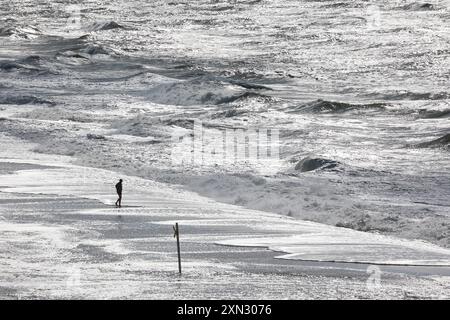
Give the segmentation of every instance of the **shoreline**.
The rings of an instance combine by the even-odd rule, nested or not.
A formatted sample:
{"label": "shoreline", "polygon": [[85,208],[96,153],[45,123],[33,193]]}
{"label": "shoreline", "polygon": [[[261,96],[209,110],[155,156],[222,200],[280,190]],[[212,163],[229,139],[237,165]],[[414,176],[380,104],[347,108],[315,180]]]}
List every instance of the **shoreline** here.
{"label": "shoreline", "polygon": [[[4,299],[62,298],[99,299],[109,298],[168,299],[186,298],[319,299],[333,298],[341,299],[390,298],[395,299],[436,297],[447,299],[450,267],[420,267],[376,266],[381,273],[381,285],[375,289],[368,286],[370,264],[337,263],[276,259],[277,253],[266,248],[218,246],[218,242],[267,237],[280,238],[303,232],[305,226],[316,227],[320,225],[219,203],[183,190],[179,190],[147,180],[127,176],[124,181],[134,185],[133,197],[124,193],[124,204],[131,206],[118,209],[107,206],[114,198],[114,193],[104,184],[97,184],[96,179],[109,182],[116,174],[102,170],[84,168],[92,181],[80,186],[80,167],[68,165],[54,169],[29,169],[6,176],[2,174],[3,183],[0,193],[0,225],[5,235],[0,265],[2,269],[0,297]],[[183,275],[177,275],[176,249],[171,228],[174,221],[180,222]],[[171,289],[166,292],[148,290],[154,287]],[[22,162],[38,162],[30,158]]]}

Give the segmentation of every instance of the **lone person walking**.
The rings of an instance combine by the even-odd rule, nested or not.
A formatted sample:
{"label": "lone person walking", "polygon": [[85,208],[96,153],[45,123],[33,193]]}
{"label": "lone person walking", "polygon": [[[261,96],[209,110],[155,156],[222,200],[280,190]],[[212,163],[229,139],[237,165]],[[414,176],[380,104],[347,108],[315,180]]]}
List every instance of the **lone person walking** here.
{"label": "lone person walking", "polygon": [[115,206],[120,208],[121,207],[122,193],[122,179],[120,179],[118,183],[115,185],[118,196],[119,197],[115,204]]}

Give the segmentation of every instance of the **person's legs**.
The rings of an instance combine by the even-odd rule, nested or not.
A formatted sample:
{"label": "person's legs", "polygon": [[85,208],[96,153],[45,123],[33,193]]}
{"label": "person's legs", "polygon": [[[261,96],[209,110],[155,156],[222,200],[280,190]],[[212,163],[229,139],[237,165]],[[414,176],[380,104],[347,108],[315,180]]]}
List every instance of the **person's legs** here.
{"label": "person's legs", "polygon": [[119,205],[120,208],[121,206],[121,204],[122,196],[120,193],[118,201]]}

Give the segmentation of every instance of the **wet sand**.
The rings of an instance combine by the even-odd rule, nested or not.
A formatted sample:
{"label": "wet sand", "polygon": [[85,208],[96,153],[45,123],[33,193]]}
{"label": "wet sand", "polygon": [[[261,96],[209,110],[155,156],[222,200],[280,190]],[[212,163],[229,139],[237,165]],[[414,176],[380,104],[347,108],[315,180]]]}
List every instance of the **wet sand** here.
{"label": "wet sand", "polygon": [[[65,165],[52,165],[47,159],[6,159],[0,160],[1,173],[0,204],[0,299],[228,299],[406,299],[449,298],[450,267],[376,266],[367,264],[339,263],[276,259],[280,254],[264,247],[223,246],[216,243],[245,238],[280,237],[301,233],[308,223],[270,214],[218,203],[185,191],[146,180],[125,176],[124,208],[117,209],[112,206],[115,200],[112,183],[118,176],[115,172]],[[175,221],[180,223],[183,274],[178,274],[176,245],[172,228]]]}

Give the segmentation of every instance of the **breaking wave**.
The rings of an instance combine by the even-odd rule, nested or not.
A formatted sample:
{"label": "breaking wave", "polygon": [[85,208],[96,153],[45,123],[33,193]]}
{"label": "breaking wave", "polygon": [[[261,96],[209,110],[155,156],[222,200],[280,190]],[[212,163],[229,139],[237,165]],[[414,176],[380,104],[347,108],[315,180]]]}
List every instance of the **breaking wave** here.
{"label": "breaking wave", "polygon": [[416,145],[416,147],[423,148],[446,148],[450,150],[450,133],[447,134],[437,139],[430,141],[421,143]]}
{"label": "breaking wave", "polygon": [[87,29],[92,32],[93,31],[102,31],[116,29],[124,29],[124,27],[116,22],[114,21],[106,21],[104,22],[95,22],[90,25],[89,25]]}
{"label": "breaking wave", "polygon": [[262,94],[255,92],[245,92],[243,93],[238,95],[227,97],[223,99],[218,101],[218,104],[233,103],[242,102],[240,103],[245,103],[251,101],[249,100],[262,102],[267,103],[276,101],[276,99],[272,97]]}
{"label": "breaking wave", "polygon": [[[361,186],[361,193],[393,199],[403,198],[403,190],[411,190],[405,197],[405,202],[428,197],[435,203],[448,203],[443,192],[448,181],[447,152],[449,137],[444,135],[450,111],[437,100],[450,98],[444,79],[448,74],[433,72],[446,63],[447,47],[434,32],[445,26],[434,25],[426,33],[415,16],[426,17],[420,10],[433,10],[434,6],[418,2],[397,8],[405,3],[383,6],[384,18],[395,23],[381,26],[382,32],[353,32],[365,21],[359,14],[340,16],[335,14],[348,8],[366,8],[367,1],[332,1],[310,4],[306,15],[304,5],[280,1],[240,1],[235,3],[236,10],[223,12],[216,4],[206,0],[187,5],[160,6],[159,2],[147,2],[138,18],[129,5],[113,7],[117,14],[93,2],[85,5],[94,12],[83,17],[83,29],[69,34],[58,27],[67,24],[67,14],[41,16],[43,1],[26,0],[27,5],[4,11],[6,22],[0,21],[0,40],[5,44],[0,63],[0,109],[4,109],[3,120],[10,116],[27,118],[27,121],[2,121],[2,129],[43,145],[37,151],[77,155],[87,165],[119,167],[144,175],[141,165],[152,172],[165,168],[173,132],[189,135],[195,118],[203,120],[205,128],[238,128],[255,127],[280,129],[282,165],[278,176],[217,176],[215,167],[209,177],[190,178],[204,174],[202,170],[179,171],[180,181],[205,194],[228,202],[332,224],[338,223],[365,230],[380,230],[385,227],[399,235],[404,225],[412,235],[448,244],[448,227],[435,217],[441,210],[428,207],[430,226],[420,233],[419,223],[408,221],[410,213],[418,221],[425,209],[418,205],[389,207],[376,206],[362,198],[347,196]],[[416,169],[421,164],[430,167],[434,180],[427,185],[423,183],[422,171]],[[412,134],[418,147],[434,149],[404,150],[405,142]],[[17,12],[41,29],[19,23],[11,17],[18,17]],[[171,174],[161,173],[159,179],[170,182],[177,168],[170,166]],[[359,223],[360,213],[373,212],[370,219]],[[442,23],[449,14],[435,12],[441,19],[429,23]],[[272,18],[278,13],[288,19],[282,23]],[[121,19],[114,21],[95,21],[106,11],[105,19]],[[236,167],[228,166],[223,171],[235,172]],[[401,10],[419,11],[409,15]],[[429,135],[429,131],[442,133],[437,136]],[[300,14],[304,20],[300,27],[298,21]],[[332,181],[338,175],[343,183]],[[395,54],[385,57],[386,49]],[[352,61],[343,68],[340,63]],[[129,26],[140,28],[135,33]]]}
{"label": "breaking wave", "polygon": [[41,35],[42,35],[41,31],[37,28],[33,26],[0,26],[0,37],[9,37],[23,39],[30,39],[35,38]]}
{"label": "breaking wave", "polygon": [[59,51],[56,55],[75,55],[77,54],[86,57],[86,55],[92,56],[97,55],[114,55],[115,53],[111,50],[104,47],[100,45],[90,43],[86,43],[82,42],[82,43],[72,45]]}
{"label": "breaking wave", "polygon": [[318,169],[332,169],[338,166],[339,162],[332,160],[320,158],[313,158],[307,157],[298,162],[295,167],[295,170],[302,172],[306,172],[311,171]]}
{"label": "breaking wave", "polygon": [[433,110],[421,109],[423,110],[419,110],[419,113],[418,118],[427,119],[434,119],[439,118],[450,117],[450,109],[440,110]]}
{"label": "breaking wave", "polygon": [[41,105],[43,104],[51,106],[55,105],[55,102],[37,97],[33,96],[0,96],[0,104],[11,105],[24,105],[28,104]]}
{"label": "breaking wave", "polygon": [[240,110],[236,108],[231,108],[229,109],[224,111],[218,112],[212,115],[213,120],[214,119],[227,118],[231,118],[241,116],[246,114],[249,112],[246,110]]}
{"label": "breaking wave", "polygon": [[[138,137],[152,137],[159,140],[170,139],[172,133],[172,129],[171,125],[181,125],[181,123],[176,123],[176,119],[168,120],[165,122],[150,116],[147,116],[143,114],[140,114],[130,119],[118,120],[113,122],[110,127],[115,130],[115,134],[123,134],[130,135]],[[169,121],[174,121],[170,124]]]}
{"label": "breaking wave", "polygon": [[327,101],[319,99],[310,103],[298,106],[290,107],[287,108],[286,112],[293,113],[303,113],[301,112],[310,113],[343,113],[353,111],[381,111],[386,109],[386,105],[381,103],[367,104],[352,104],[348,103]]}
{"label": "breaking wave", "polygon": [[376,99],[389,100],[396,101],[405,100],[409,100],[413,101],[418,100],[442,100],[450,98],[450,95],[446,92],[426,92],[422,93],[418,92],[402,91],[393,91],[395,92],[382,93],[378,93],[370,94],[369,96]]}
{"label": "breaking wave", "polygon": [[0,72],[15,72],[23,74],[34,75],[38,75],[57,74],[57,71],[48,64],[42,57],[37,55],[32,55],[34,56],[29,56],[25,58],[13,61],[0,61]]}
{"label": "breaking wave", "polygon": [[177,80],[160,84],[149,89],[145,97],[155,103],[186,106],[201,105],[213,105],[224,104],[252,98],[261,98],[266,99],[266,97],[258,93],[247,91],[245,87],[253,87],[250,85],[247,86],[241,83],[236,83],[223,80],[219,80],[208,77],[200,77],[188,80]]}
{"label": "breaking wave", "polygon": [[422,3],[414,2],[400,7],[398,8],[409,11],[425,11],[436,10],[435,5],[434,5],[431,3]]}

